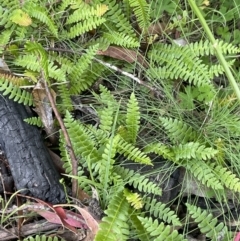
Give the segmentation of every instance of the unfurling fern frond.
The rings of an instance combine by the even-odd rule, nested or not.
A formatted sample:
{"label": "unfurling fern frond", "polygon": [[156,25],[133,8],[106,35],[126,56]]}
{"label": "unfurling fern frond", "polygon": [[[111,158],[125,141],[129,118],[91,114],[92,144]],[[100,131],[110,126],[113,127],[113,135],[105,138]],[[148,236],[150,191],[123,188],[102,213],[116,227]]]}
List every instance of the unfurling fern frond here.
{"label": "unfurling fern frond", "polygon": [[223,223],[219,223],[217,226],[218,220],[217,218],[213,218],[213,215],[208,213],[207,211],[202,211],[200,208],[193,205],[191,205],[187,203],[186,205],[190,215],[198,225],[198,226],[200,229],[201,233],[205,234],[207,236],[205,237],[211,238],[211,240],[215,241],[219,240],[220,235],[222,237],[229,235],[228,232],[227,228]]}
{"label": "unfurling fern frond", "polygon": [[208,160],[215,157],[215,156],[218,152],[218,151],[210,147],[207,147],[197,142],[188,142],[190,143],[183,144],[179,144],[179,145],[174,147],[173,150],[175,154],[175,158],[177,162],[178,161],[181,159],[196,159],[196,160],[200,159],[204,160]]}
{"label": "unfurling fern frond", "polygon": [[199,133],[196,131],[189,125],[186,122],[179,120],[171,118],[161,117],[160,120],[163,126],[167,132],[168,136],[171,140],[174,143],[179,144],[177,143],[181,143],[183,144],[191,141],[195,141],[199,139],[201,139],[200,133]]}
{"label": "unfurling fern frond", "polygon": [[143,192],[147,194],[153,194],[161,196],[162,195],[162,191],[160,187],[155,183],[149,180],[147,176],[141,174],[129,169],[119,166],[114,166],[113,171],[114,172],[118,175],[122,177],[121,178],[125,183],[137,189],[141,192]]}
{"label": "unfurling fern frond", "polygon": [[32,117],[24,119],[25,122],[31,125],[35,125],[39,127],[43,127],[44,126],[40,117]]}
{"label": "unfurling fern frond", "polygon": [[[88,159],[91,163],[95,163],[101,159],[101,157],[95,146],[95,144],[91,137],[87,131],[79,121],[74,120],[68,111],[66,111],[66,114],[64,120],[65,125],[68,131],[68,133],[73,144],[74,149],[77,156],[83,157],[84,160],[80,160],[86,162]],[[88,164],[86,163],[81,163],[86,166]]]}
{"label": "unfurling fern frond", "polygon": [[56,237],[58,236],[53,237],[44,235],[36,235],[35,237],[31,237],[33,236],[23,239],[23,241],[64,241],[64,239],[60,238]]}
{"label": "unfurling fern frond", "polygon": [[139,109],[138,102],[134,94],[135,93],[132,93],[129,100],[128,105],[126,117],[126,124],[127,132],[126,137],[127,139],[123,138],[128,142],[135,144],[138,132],[140,125],[140,114]]}
{"label": "unfurling fern frond", "polygon": [[128,159],[141,164],[149,165],[153,165],[151,159],[142,151],[137,147],[127,142],[122,138],[119,135],[119,141],[117,147],[118,152],[128,158]]}
{"label": "unfurling fern frond", "polygon": [[4,78],[0,77],[0,90],[4,96],[8,95],[8,98],[13,99],[15,102],[22,103],[25,105],[30,105],[28,106],[34,105],[33,98],[31,94],[25,90],[20,89],[19,87],[15,85],[11,82]]}
{"label": "unfurling fern frond", "polygon": [[134,12],[138,22],[140,28],[144,30],[143,31],[150,25],[150,15],[149,13],[150,7],[147,1],[143,0],[129,0],[129,3]]}
{"label": "unfurling fern frond", "polygon": [[153,217],[158,218],[169,224],[171,224],[175,226],[181,226],[181,223],[175,212],[170,209],[166,204],[160,202],[156,199],[147,197],[144,201],[145,201],[144,210],[145,208],[148,212],[149,210],[149,214],[155,216]]}
{"label": "unfurling fern frond", "polygon": [[119,191],[114,197],[110,199],[107,210],[105,212],[106,215],[107,216],[103,217],[102,221],[99,226],[99,230],[95,238],[96,241],[112,241],[119,240],[123,241],[128,239],[129,233],[129,225],[127,221],[128,221],[129,217],[129,210],[130,206],[126,199],[127,198],[123,195],[123,191]]}
{"label": "unfurling fern frond", "polygon": [[150,217],[151,218],[145,218],[138,216],[140,217],[138,217],[141,222],[146,230],[149,236],[154,238],[155,241],[173,241],[171,240],[178,241],[187,241],[187,239],[184,239],[183,235],[179,234],[178,234],[177,230],[172,231],[172,227],[168,225],[169,226],[165,226],[164,223],[159,223],[158,220],[154,220]]}
{"label": "unfurling fern frond", "polygon": [[134,193],[129,190],[125,188],[124,190],[124,194],[127,200],[130,204],[130,205],[134,207],[135,210],[136,208],[136,210],[141,208],[143,207],[143,203],[142,199],[138,193]]}
{"label": "unfurling fern frond", "polygon": [[214,163],[209,163],[209,165],[213,170],[216,175],[222,183],[224,185],[231,190],[236,192],[240,192],[240,179],[233,173],[227,168],[225,168],[221,166]]}

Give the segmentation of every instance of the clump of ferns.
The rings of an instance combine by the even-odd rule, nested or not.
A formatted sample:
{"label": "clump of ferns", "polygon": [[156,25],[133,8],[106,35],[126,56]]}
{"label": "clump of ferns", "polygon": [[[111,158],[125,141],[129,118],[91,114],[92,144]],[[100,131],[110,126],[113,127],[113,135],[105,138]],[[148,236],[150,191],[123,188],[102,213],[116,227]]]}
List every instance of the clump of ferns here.
{"label": "clump of ferns", "polygon": [[[172,234],[171,229],[164,225],[163,223],[167,223],[170,225],[182,225],[175,213],[168,208],[166,204],[158,203],[156,199],[151,199],[147,197],[149,194],[161,196],[161,189],[144,175],[129,169],[120,164],[116,165],[118,155],[125,157],[125,159],[144,165],[153,165],[151,160],[144,151],[137,147],[137,140],[140,124],[140,112],[138,102],[133,92],[127,104],[126,113],[119,111],[119,104],[110,92],[104,87],[100,86],[100,95],[95,94],[101,104],[101,108],[96,108],[99,118],[99,126],[86,125],[77,120],[74,120],[70,113],[66,112],[64,121],[71,139],[75,153],[79,160],[80,165],[78,177],[73,177],[79,179],[79,186],[87,191],[90,183],[93,187],[98,190],[101,200],[102,206],[105,210],[105,215],[100,225],[100,230],[96,237],[96,240],[103,240],[107,238],[114,241],[119,234],[122,240],[126,240],[129,236],[130,226],[133,227],[139,237],[144,237],[149,235],[144,227],[145,221],[140,219],[145,217],[145,212],[155,216],[157,220],[162,220],[162,230],[168,230],[162,235],[162,240],[168,236],[177,236],[176,232]],[[65,169],[71,175],[72,170],[71,161],[68,154],[63,137],[61,135],[60,139],[61,145],[60,150]],[[83,169],[87,169],[89,176],[83,176]],[[122,114],[125,118],[119,117]],[[132,190],[127,188],[132,187]]]}

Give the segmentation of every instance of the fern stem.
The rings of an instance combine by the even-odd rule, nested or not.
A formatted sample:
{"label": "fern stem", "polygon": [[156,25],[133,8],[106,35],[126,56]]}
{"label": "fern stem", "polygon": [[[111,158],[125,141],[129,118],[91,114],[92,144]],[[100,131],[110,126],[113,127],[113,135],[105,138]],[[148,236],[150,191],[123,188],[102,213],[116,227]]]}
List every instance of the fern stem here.
{"label": "fern stem", "polygon": [[240,92],[239,88],[231,71],[226,60],[225,59],[222,53],[220,47],[219,49],[218,43],[214,37],[203,16],[200,10],[196,4],[195,0],[188,0],[189,3],[194,13],[195,13],[199,20],[209,39],[213,45],[215,49],[216,55],[219,61],[223,67],[225,71],[227,77],[232,86],[239,101],[240,101]]}

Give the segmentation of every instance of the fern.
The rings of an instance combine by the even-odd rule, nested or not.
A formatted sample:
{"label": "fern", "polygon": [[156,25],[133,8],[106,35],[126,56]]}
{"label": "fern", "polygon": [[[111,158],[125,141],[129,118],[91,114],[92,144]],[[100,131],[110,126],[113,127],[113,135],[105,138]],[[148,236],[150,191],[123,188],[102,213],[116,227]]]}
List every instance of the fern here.
{"label": "fern", "polygon": [[140,217],[138,217],[141,222],[149,235],[149,236],[154,238],[154,241],[170,241],[174,240],[179,241],[187,241],[187,239],[184,239],[182,235],[178,234],[177,230],[172,231],[170,226],[165,226],[163,222],[159,224],[158,220],[154,220],[151,218],[145,218],[138,216]]}
{"label": "fern", "polygon": [[199,159],[208,160],[215,157],[218,152],[218,151],[210,147],[207,147],[203,145],[201,145],[197,142],[188,142],[190,143],[182,144],[177,145],[179,146],[174,147],[174,152],[176,161],[178,161],[181,159],[193,159],[191,158]]}
{"label": "fern", "polygon": [[124,191],[124,195],[129,203],[131,203],[129,204],[135,208],[133,209],[137,209],[135,210],[142,208],[143,206],[143,204],[142,199],[138,193],[133,193],[129,190],[125,188]]}
{"label": "fern", "polygon": [[212,188],[214,190],[222,190],[224,189],[223,186],[220,181],[217,177],[212,169],[204,162],[200,160],[196,161],[195,163],[195,161],[182,163],[191,174],[197,178],[200,182],[208,187]]}
{"label": "fern", "polygon": [[134,144],[136,143],[136,140],[140,125],[140,115],[138,103],[134,93],[132,93],[129,100],[128,105],[126,119],[126,123],[127,133],[126,135],[127,139],[125,139],[126,141],[131,143]]}
{"label": "fern", "polygon": [[149,13],[150,7],[146,0],[129,0],[130,6],[132,7],[135,14],[140,28],[144,30],[150,25],[150,17]]}
{"label": "fern", "polygon": [[217,218],[213,218],[213,216],[212,214],[208,214],[207,211],[203,211],[198,207],[191,205],[187,203],[186,205],[189,212],[189,213],[193,219],[197,222],[201,232],[202,233],[206,235],[206,237],[211,238],[211,240],[215,241],[219,240],[218,237],[218,236],[222,236],[222,233],[226,235],[224,235],[225,237],[228,233],[227,227],[222,223],[219,223],[217,226],[218,221]]}
{"label": "fern", "polygon": [[154,63],[157,63],[158,67],[150,67],[149,72],[148,70],[148,75],[156,79],[179,79],[177,78],[183,79],[197,86],[206,85],[211,85],[210,76],[207,65],[203,64],[202,60],[197,57],[195,57],[193,52],[188,48],[180,47],[175,45],[155,44],[152,50],[148,52],[148,56],[152,61],[152,66],[154,66]]}
{"label": "fern", "polygon": [[[199,42],[191,43],[187,46],[183,48],[190,48],[196,57],[197,56],[214,55],[215,53],[215,48],[209,40],[204,40],[206,41],[200,40]],[[216,40],[216,44],[218,44],[219,48],[220,48],[222,53],[225,54],[236,54],[240,52],[240,49],[232,44],[231,43],[227,43],[221,40]]]}
{"label": "fern", "polygon": [[160,117],[160,120],[163,126],[167,132],[169,138],[170,138],[172,142],[177,144],[177,143],[181,142],[182,144],[186,143],[190,141],[194,141],[201,138],[200,134],[197,132],[189,125],[185,122],[181,120],[174,119],[172,118]]}
{"label": "fern", "polygon": [[112,44],[113,44],[128,48],[132,48],[139,47],[139,42],[137,41],[133,38],[126,34],[117,32],[112,32],[110,33],[105,33],[103,36],[103,38],[105,38]]}
{"label": "fern", "polygon": [[166,204],[160,202],[156,199],[147,197],[144,201],[145,201],[144,210],[145,208],[148,212],[149,210],[149,214],[155,216],[153,217],[158,218],[169,224],[171,224],[175,226],[180,226],[182,225],[179,219],[175,213],[175,212],[170,209]]}
{"label": "fern", "polygon": [[138,236],[139,240],[144,241],[150,241],[151,239],[147,233],[146,230],[141,222],[138,218],[137,215],[139,213],[135,213],[130,216],[130,218],[131,222],[136,231],[137,234],[137,238]]}
{"label": "fern", "polygon": [[129,235],[129,225],[127,222],[128,218],[128,214],[130,206],[125,197],[123,194],[123,191],[119,191],[110,201],[107,210],[105,211],[106,217],[103,217],[102,221],[99,226],[99,230],[95,238],[96,241],[108,241],[123,240],[127,240]]}
{"label": "fern", "polygon": [[221,166],[214,163],[208,163],[210,167],[214,170],[214,172],[219,179],[222,183],[224,185],[231,190],[235,191],[236,192],[240,192],[240,180],[236,175],[226,168]]}
{"label": "fern", "polygon": [[162,143],[151,143],[149,144],[144,148],[144,152],[147,153],[154,153],[159,155],[168,160],[173,160],[174,158],[174,153],[172,149],[173,148],[170,148],[166,145]]}
{"label": "fern", "polygon": [[4,96],[8,95],[8,98],[12,99],[15,101],[19,103],[23,103],[25,105],[30,105],[28,106],[34,105],[32,95],[28,92],[25,90],[20,89],[18,86],[12,84],[12,82],[8,81],[9,80],[2,77],[0,77],[0,90]]}
{"label": "fern", "polygon": [[[134,39],[135,37],[136,39],[136,35],[134,31],[134,30],[126,17],[123,12],[120,4],[115,0],[108,0],[108,7],[109,11],[106,12],[105,17],[107,21],[106,20],[105,26],[106,24],[106,29],[108,30],[110,34],[114,32],[122,33],[129,36]],[[106,1],[102,0],[99,0],[100,3],[106,4]]]}
{"label": "fern", "polygon": [[138,148],[131,144],[126,142],[124,139],[120,138],[119,137],[119,141],[117,145],[117,149],[120,154],[122,154],[130,160],[131,160],[138,163],[148,165],[153,165],[151,159],[143,152]]}
{"label": "fern", "polygon": [[99,154],[96,148],[95,149],[95,144],[91,138],[86,131],[86,130],[82,125],[82,124],[73,119],[68,111],[66,111],[64,122],[68,131],[70,138],[72,141],[75,152],[76,155],[85,158],[85,160],[80,160],[84,163],[81,163],[86,166],[86,165],[85,161],[89,159],[91,163],[95,163],[101,159]]}
{"label": "fern", "polygon": [[35,125],[39,127],[43,127],[44,126],[40,117],[32,117],[24,119],[25,122],[31,125]]}
{"label": "fern", "polygon": [[105,20],[104,18],[100,18],[97,16],[92,16],[87,19],[88,20],[84,20],[81,22],[77,23],[71,27],[70,28],[68,32],[64,33],[64,37],[65,36],[70,39],[74,38],[80,35],[95,29],[99,26],[105,22]]}
{"label": "fern", "polygon": [[155,183],[149,180],[146,176],[139,173],[137,173],[133,170],[130,170],[126,168],[119,166],[114,166],[113,171],[115,173],[121,177],[121,179],[129,185],[132,186],[137,189],[141,192],[147,193],[151,193],[157,195],[161,195],[162,193],[162,191],[160,187]]}
{"label": "fern", "polygon": [[111,180],[113,166],[115,162],[114,158],[116,154],[117,150],[116,150],[118,139],[119,139],[117,135],[115,138],[111,137],[107,143],[106,144],[104,150],[102,154],[102,158],[99,163],[100,165],[99,172],[99,176],[100,182],[103,186],[105,190],[106,190]]}
{"label": "fern", "polygon": [[46,25],[48,28],[50,33],[53,34],[54,37],[58,37],[58,29],[54,22],[49,16],[49,15],[46,11],[46,9],[32,2],[29,1],[24,4],[24,9],[30,16],[35,18]]}

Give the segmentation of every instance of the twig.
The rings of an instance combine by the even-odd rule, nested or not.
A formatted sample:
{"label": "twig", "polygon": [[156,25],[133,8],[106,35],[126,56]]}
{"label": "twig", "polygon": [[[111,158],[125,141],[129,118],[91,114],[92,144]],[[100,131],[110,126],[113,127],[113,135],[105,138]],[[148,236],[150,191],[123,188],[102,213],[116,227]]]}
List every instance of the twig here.
{"label": "twig", "polygon": [[[47,96],[49,100],[55,115],[58,121],[64,136],[67,146],[69,154],[71,159],[72,165],[72,174],[73,176],[77,176],[77,160],[75,154],[73,150],[72,144],[69,136],[63,121],[57,109],[53,98],[48,86],[44,73],[44,72],[41,68],[40,75],[41,73],[41,78],[44,84],[44,87],[46,91]],[[77,193],[77,179],[73,178],[72,181],[72,196],[75,197],[76,197]]]}

